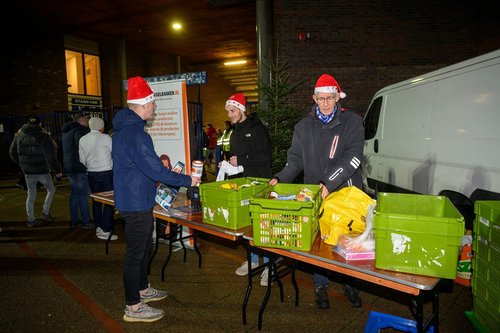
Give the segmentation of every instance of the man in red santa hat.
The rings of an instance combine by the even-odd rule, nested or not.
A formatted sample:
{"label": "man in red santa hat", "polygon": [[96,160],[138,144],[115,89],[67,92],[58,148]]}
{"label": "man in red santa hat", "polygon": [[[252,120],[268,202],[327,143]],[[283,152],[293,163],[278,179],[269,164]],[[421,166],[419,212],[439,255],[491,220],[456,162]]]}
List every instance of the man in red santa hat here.
{"label": "man in red santa hat", "polygon": [[[293,182],[302,170],[304,172],[304,184],[320,184],[323,199],[330,193],[348,186],[362,187],[361,163],[363,155],[364,139],[364,131],[361,117],[353,112],[342,109],[339,101],[346,96],[333,76],[324,73],[317,80],[312,97],[315,103],[307,116],[295,125],[291,148],[288,150],[286,166],[272,178],[269,185],[274,185],[279,182]],[[315,273],[313,277],[315,289],[315,306],[322,309],[329,309],[328,289],[329,278],[324,274]],[[343,282],[342,290],[353,307],[361,307],[362,303],[355,288]],[[344,281],[348,280],[348,276],[342,276]]]}
{"label": "man in red santa hat", "polygon": [[114,200],[115,206],[120,212],[125,222],[126,251],[124,269],[124,281],[126,308],[123,319],[128,322],[152,322],[162,318],[164,314],[163,310],[150,307],[145,303],[162,300],[167,297],[167,292],[155,289],[148,282],[148,268],[152,252],[153,218],[153,208],[155,204],[156,182],[160,182],[171,186],[184,187],[194,186],[200,182],[200,178],[176,173],[165,167],[155,151],[151,136],[144,130],[147,120],[152,118],[156,107],[154,94],[147,82],[141,77],[133,77],[128,80],[127,108],[117,113],[113,120],[114,133],[112,139],[113,176]]}

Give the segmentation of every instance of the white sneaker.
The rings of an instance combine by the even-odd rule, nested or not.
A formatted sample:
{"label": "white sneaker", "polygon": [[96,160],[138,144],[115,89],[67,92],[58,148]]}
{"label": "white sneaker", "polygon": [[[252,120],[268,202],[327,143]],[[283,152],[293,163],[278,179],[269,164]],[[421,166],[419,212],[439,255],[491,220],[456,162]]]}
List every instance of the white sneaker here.
{"label": "white sneaker", "polygon": [[[262,272],[262,274],[260,276],[260,285],[264,287],[267,287],[268,280],[267,280],[269,277],[269,268],[266,267]],[[272,282],[271,283],[272,285]]]}
{"label": "white sneaker", "polygon": [[268,279],[269,271],[267,267],[266,267],[261,274],[260,285],[263,286],[267,287],[268,285]]}
{"label": "white sneaker", "polygon": [[[97,238],[98,238],[102,240],[106,240],[109,238],[110,232],[106,232],[104,231],[99,227],[97,227],[96,230],[96,234]],[[113,234],[111,237],[111,240],[117,240],[118,238],[118,236]]]}
{"label": "white sneaker", "polygon": [[[237,270],[236,268],[235,274],[239,276],[244,276],[248,275],[249,268],[248,265],[248,261],[245,261]],[[258,262],[256,263],[252,262],[251,265],[251,269],[253,269],[259,266]]]}

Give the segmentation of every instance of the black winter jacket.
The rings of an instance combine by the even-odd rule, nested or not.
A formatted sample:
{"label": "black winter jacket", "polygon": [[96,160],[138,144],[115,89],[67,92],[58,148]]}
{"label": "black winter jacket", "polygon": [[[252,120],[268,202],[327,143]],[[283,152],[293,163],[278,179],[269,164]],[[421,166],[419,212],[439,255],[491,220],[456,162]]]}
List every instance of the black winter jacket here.
{"label": "black winter jacket", "polygon": [[22,170],[25,174],[45,174],[52,171],[57,174],[61,173],[61,168],[57,159],[57,150],[56,145],[48,133],[44,131],[42,127],[38,125],[33,125],[25,124],[18,132],[11,144],[9,152],[11,158],[15,163],[19,165]]}
{"label": "black winter jacket", "polygon": [[235,124],[230,140],[231,156],[237,156],[237,161],[244,169],[243,176],[248,177],[254,177],[271,178],[271,165],[272,149],[269,134],[267,129],[257,117],[251,114],[244,122]]}
{"label": "black winter jacket", "polygon": [[[314,105],[310,113],[295,126],[292,142],[287,155],[287,165],[275,176],[282,182],[293,182],[299,173],[304,171],[304,184],[316,184],[323,183],[331,193],[347,186],[353,186],[362,187],[361,163],[363,157],[364,139],[364,131],[361,117],[351,111],[339,111],[329,123],[325,124],[316,117]],[[342,110],[341,106],[337,103],[337,109]]]}
{"label": "black winter jacket", "polygon": [[86,167],[80,162],[79,157],[79,142],[80,138],[90,132],[89,128],[84,126],[77,122],[73,121],[63,125],[62,130],[62,138],[63,160],[63,164],[65,173],[69,174],[80,173],[86,173]]}

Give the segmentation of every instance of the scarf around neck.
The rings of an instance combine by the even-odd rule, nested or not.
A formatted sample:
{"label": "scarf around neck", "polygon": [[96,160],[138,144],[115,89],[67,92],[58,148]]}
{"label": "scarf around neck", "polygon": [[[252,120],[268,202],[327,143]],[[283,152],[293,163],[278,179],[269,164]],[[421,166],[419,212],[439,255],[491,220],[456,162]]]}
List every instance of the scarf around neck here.
{"label": "scarf around neck", "polygon": [[333,111],[331,114],[327,115],[322,114],[319,107],[320,106],[316,106],[316,116],[325,124],[329,123],[333,118],[335,115],[337,111],[337,106],[336,104]]}

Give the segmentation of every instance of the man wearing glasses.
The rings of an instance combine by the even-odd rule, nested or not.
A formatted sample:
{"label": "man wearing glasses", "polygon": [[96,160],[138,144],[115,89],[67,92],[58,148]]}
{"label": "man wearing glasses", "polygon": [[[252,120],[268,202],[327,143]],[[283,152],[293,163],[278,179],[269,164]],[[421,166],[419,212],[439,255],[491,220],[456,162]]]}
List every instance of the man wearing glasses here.
{"label": "man wearing glasses", "polygon": [[[315,103],[308,115],[298,123],[295,127],[291,146],[288,151],[286,166],[269,181],[270,185],[275,185],[278,181],[290,183],[303,171],[305,184],[320,184],[323,199],[330,193],[348,186],[355,186],[361,189],[362,185],[361,163],[363,155],[364,137],[364,131],[361,117],[353,112],[342,109],[339,100],[346,96],[333,76],[323,73],[316,82],[313,98]],[[329,300],[327,291],[329,279],[326,272],[322,274],[316,272],[313,276],[315,291],[315,306],[322,309],[329,309]],[[361,307],[362,303],[355,288],[347,284],[343,282],[342,291],[347,297],[352,307]],[[345,282],[348,277],[343,275],[342,281]]]}

